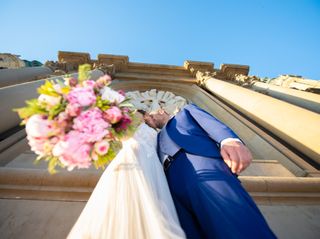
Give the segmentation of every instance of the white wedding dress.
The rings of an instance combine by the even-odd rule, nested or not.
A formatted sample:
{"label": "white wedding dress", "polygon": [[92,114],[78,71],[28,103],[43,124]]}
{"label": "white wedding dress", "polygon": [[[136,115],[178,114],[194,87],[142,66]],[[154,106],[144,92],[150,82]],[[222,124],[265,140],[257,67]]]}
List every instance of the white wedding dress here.
{"label": "white wedding dress", "polygon": [[157,139],[157,132],[145,124],[141,124],[132,138],[128,139],[123,143],[123,147],[116,157],[109,165],[102,175],[80,216],[70,232],[68,238],[76,239],[87,238],[97,239],[101,238],[108,239],[145,239],[185,238],[185,235],[180,226],[176,212],[162,167],[157,155],[156,149]]}

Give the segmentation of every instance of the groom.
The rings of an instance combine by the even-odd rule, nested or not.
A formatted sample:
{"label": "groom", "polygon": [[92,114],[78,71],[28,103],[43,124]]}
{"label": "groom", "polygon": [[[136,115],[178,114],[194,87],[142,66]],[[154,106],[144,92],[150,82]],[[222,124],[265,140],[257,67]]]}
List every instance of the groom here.
{"label": "groom", "polygon": [[224,238],[251,239],[276,238],[252,199],[242,186],[236,175],[242,171],[251,164],[252,158],[251,153],[232,130],[205,111],[193,104],[189,104],[180,111],[173,119],[165,112],[161,110],[154,114],[145,114],[144,119],[150,127],[161,129],[158,135],[158,151],[160,159],[164,167],[171,192],[181,224],[188,238]]}

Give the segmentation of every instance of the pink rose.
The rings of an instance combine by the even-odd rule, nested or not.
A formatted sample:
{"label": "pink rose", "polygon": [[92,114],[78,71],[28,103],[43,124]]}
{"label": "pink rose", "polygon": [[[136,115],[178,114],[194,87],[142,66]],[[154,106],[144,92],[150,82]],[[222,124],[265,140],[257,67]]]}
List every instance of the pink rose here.
{"label": "pink rose", "polygon": [[91,158],[95,161],[97,161],[99,158],[96,152],[94,151],[92,151],[91,154]]}
{"label": "pink rose", "polygon": [[65,78],[65,84],[69,86],[74,87],[77,85],[77,79],[72,77],[68,78]]}
{"label": "pink rose", "polygon": [[45,154],[45,150],[44,145],[47,139],[48,138],[42,137],[34,137],[27,135],[28,143],[32,151],[41,156],[44,156]]}
{"label": "pink rose", "polygon": [[109,109],[105,111],[103,115],[104,119],[108,120],[111,124],[114,124],[120,121],[122,117],[122,113],[120,109],[118,107],[114,106]]}
{"label": "pink rose", "polygon": [[124,96],[125,96],[125,91],[123,90],[118,90],[118,93]]}
{"label": "pink rose", "polygon": [[94,82],[96,81],[91,80],[87,80],[83,82],[83,86],[86,87],[88,87],[93,89],[96,83]]}
{"label": "pink rose", "polygon": [[80,105],[76,104],[68,104],[65,111],[66,111],[66,113],[72,117],[78,116],[80,114],[81,110]]}
{"label": "pink rose", "polygon": [[90,87],[77,87],[68,93],[67,98],[68,102],[72,105],[76,105],[82,107],[89,106],[95,103],[96,101],[96,97],[94,92],[92,88]]}
{"label": "pink rose", "polygon": [[67,128],[70,128],[71,120],[70,116],[65,112],[60,112],[56,119],[58,124],[59,124],[60,128],[64,131],[66,131]]}
{"label": "pink rose", "polygon": [[104,155],[108,153],[109,149],[110,146],[108,141],[106,140],[101,140],[103,141],[96,142],[94,146],[95,152],[99,155]]}
{"label": "pink rose", "polygon": [[108,85],[110,84],[112,79],[111,80],[111,76],[110,76],[106,74],[106,75],[103,76],[99,78],[96,82],[96,87],[99,88],[103,88],[103,87]]}
{"label": "pink rose", "polygon": [[29,137],[48,137],[56,135],[60,133],[61,129],[56,121],[47,119],[43,116],[38,114],[35,114],[28,119],[26,125],[26,131]]}
{"label": "pink rose", "polygon": [[79,116],[74,119],[73,129],[77,130],[85,135],[87,143],[88,142],[94,142],[99,141],[110,132],[106,129],[109,127],[109,123],[105,121],[102,117],[102,113],[98,108],[94,108],[86,111],[81,112]]}
{"label": "pink rose", "polygon": [[32,151],[41,156],[49,155],[54,146],[58,141],[58,138],[56,137],[51,138],[51,139],[44,137],[34,137],[27,135],[28,143]]}
{"label": "pink rose", "polygon": [[77,131],[71,131],[66,135],[65,135],[64,139],[59,141],[54,147],[52,152],[54,156],[58,157],[61,162],[66,166],[67,166],[69,171],[76,167],[81,168],[88,168],[91,164],[90,152],[92,147],[91,145],[85,142],[85,135]]}

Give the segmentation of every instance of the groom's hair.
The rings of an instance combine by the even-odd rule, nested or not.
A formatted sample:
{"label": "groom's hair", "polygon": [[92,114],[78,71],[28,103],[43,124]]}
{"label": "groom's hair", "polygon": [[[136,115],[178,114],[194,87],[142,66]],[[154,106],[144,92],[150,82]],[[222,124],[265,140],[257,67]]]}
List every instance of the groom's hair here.
{"label": "groom's hair", "polygon": [[140,113],[144,116],[147,112],[141,109],[139,109],[136,111]]}

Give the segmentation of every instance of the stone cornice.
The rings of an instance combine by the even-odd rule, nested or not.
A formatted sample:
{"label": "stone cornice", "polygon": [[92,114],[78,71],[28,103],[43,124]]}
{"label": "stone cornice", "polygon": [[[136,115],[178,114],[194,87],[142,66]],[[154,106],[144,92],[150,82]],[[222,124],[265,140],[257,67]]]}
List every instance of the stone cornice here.
{"label": "stone cornice", "polygon": [[[55,175],[50,175],[46,170],[32,169],[0,168],[0,198],[30,199],[37,200],[58,200],[83,201],[87,200],[99,179],[103,171],[92,171],[88,170],[82,171],[74,171],[72,172],[62,171]],[[320,204],[320,178],[290,177],[259,177],[239,176],[243,185],[258,203],[266,204],[278,203],[309,204]]]}

